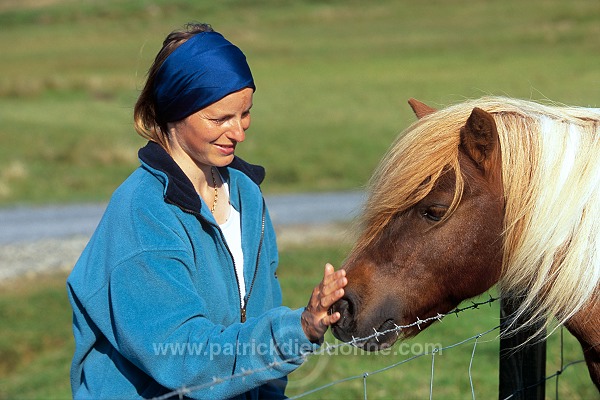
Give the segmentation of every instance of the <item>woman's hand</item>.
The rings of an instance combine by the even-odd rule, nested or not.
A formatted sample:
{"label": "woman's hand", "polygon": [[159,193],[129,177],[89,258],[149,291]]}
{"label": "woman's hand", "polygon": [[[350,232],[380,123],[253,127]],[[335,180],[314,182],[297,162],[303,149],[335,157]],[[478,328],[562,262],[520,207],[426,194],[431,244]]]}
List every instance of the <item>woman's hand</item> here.
{"label": "woman's hand", "polygon": [[302,314],[301,320],[303,329],[308,339],[314,343],[321,343],[324,335],[329,326],[339,320],[341,316],[339,312],[334,313],[330,315],[328,312],[331,306],[344,295],[344,288],[347,284],[346,271],[342,269],[335,271],[333,266],[328,263],[325,267],[324,276],[319,286],[315,287],[311,297],[307,306]]}

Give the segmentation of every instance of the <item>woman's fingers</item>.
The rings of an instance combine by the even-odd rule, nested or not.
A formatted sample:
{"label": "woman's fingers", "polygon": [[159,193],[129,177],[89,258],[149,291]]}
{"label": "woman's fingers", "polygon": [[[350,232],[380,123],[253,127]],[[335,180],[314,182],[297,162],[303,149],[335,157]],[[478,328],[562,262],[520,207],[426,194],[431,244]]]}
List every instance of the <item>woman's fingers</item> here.
{"label": "woman's fingers", "polygon": [[329,301],[330,305],[342,296],[343,296],[343,289],[341,293],[340,290],[347,284],[347,280],[345,277],[346,271],[342,269],[335,272],[331,264],[327,264],[325,268],[324,278],[320,286],[319,286],[321,294],[321,299],[328,298],[326,297],[337,298],[333,302]]}
{"label": "woman's fingers", "polygon": [[340,319],[340,313],[329,314],[330,307],[344,295],[344,288],[347,284],[346,271],[342,270],[335,271],[333,266],[329,263],[325,265],[323,278],[319,285],[314,288],[311,297],[302,317],[302,324],[307,337],[312,341],[320,341],[328,327]]}
{"label": "woman's fingers", "polygon": [[337,271],[335,271],[333,266],[329,263],[325,264],[324,276],[322,281],[322,285],[325,287],[330,285],[338,279],[345,275],[345,270],[341,269]]}
{"label": "woman's fingers", "polygon": [[321,319],[321,323],[326,327],[330,326],[338,321],[341,317],[340,312],[336,312],[332,314],[327,314],[322,318]]}

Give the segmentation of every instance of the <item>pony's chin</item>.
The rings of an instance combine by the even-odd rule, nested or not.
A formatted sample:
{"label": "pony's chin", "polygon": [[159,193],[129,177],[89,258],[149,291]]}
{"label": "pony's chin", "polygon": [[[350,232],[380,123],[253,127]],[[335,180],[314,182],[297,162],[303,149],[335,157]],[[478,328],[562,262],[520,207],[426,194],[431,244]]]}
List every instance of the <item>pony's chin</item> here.
{"label": "pony's chin", "polygon": [[367,340],[356,340],[353,344],[366,351],[377,351],[386,349],[392,346],[400,337],[400,333],[393,319],[388,319],[378,329],[373,331],[373,333],[369,334]]}

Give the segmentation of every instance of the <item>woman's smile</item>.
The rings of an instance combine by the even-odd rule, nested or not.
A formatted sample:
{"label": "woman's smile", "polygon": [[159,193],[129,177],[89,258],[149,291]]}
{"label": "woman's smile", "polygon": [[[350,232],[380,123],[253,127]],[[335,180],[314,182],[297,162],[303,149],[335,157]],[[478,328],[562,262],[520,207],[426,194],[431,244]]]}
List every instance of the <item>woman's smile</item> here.
{"label": "woman's smile", "polygon": [[222,154],[227,156],[229,155],[233,155],[235,150],[235,143],[233,144],[221,144],[215,143],[214,145],[221,153]]}

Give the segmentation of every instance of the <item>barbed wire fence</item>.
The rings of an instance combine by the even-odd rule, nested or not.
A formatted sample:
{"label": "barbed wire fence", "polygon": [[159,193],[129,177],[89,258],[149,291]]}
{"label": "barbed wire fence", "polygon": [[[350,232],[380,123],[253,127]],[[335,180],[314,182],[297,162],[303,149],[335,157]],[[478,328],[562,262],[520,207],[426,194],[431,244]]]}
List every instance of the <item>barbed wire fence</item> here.
{"label": "barbed wire fence", "polygon": [[[305,361],[312,356],[329,356],[335,354],[338,349],[349,346],[355,348],[361,343],[392,333],[398,334],[402,330],[417,326],[420,330],[421,325],[441,320],[451,315],[459,316],[463,312],[477,309],[485,305],[490,305],[500,299],[490,295],[488,300],[477,302],[472,301],[470,305],[457,308],[445,314],[439,314],[422,320],[418,318],[415,322],[405,325],[397,325],[393,328],[378,332],[374,328],[374,333],[366,337],[354,338],[350,341],[332,344],[325,342],[318,351],[305,353],[300,356],[272,363],[260,368],[249,370],[243,370],[239,373],[221,377],[214,377],[204,384],[180,388],[156,398],[153,400],[185,399],[191,393],[210,389],[215,386],[236,379],[244,379],[249,376],[276,368],[277,366],[292,362],[296,363]],[[473,343],[468,369],[468,376],[472,400],[476,399],[476,391],[473,382],[473,363],[480,340],[485,337],[497,332],[494,339],[499,338],[501,325],[491,328],[447,346],[436,347],[431,350],[426,349],[407,358],[372,371],[366,371],[339,379],[290,397],[290,399],[299,399],[316,393],[342,383],[362,379],[363,399],[367,400],[367,384],[369,378],[386,372],[420,358],[431,356],[431,364],[429,384],[429,399],[433,399],[436,354],[468,344]],[[518,389],[501,400],[521,399],[524,392],[536,386],[545,385],[547,381],[555,378],[555,399],[559,399],[559,378],[564,371],[577,364],[584,363],[583,359],[564,364],[563,343],[563,328],[560,328],[560,365],[556,371],[533,384]]]}
{"label": "barbed wire fence", "polygon": [[520,388],[507,396],[500,398],[503,400],[518,399],[525,398],[531,389],[544,385],[550,380],[555,378],[554,393],[554,398],[558,400],[559,398],[559,384],[560,376],[569,368],[578,364],[585,363],[584,359],[577,360],[565,363],[564,350],[564,326],[559,327],[559,347],[560,351],[559,366],[555,372],[540,379],[538,381]]}

